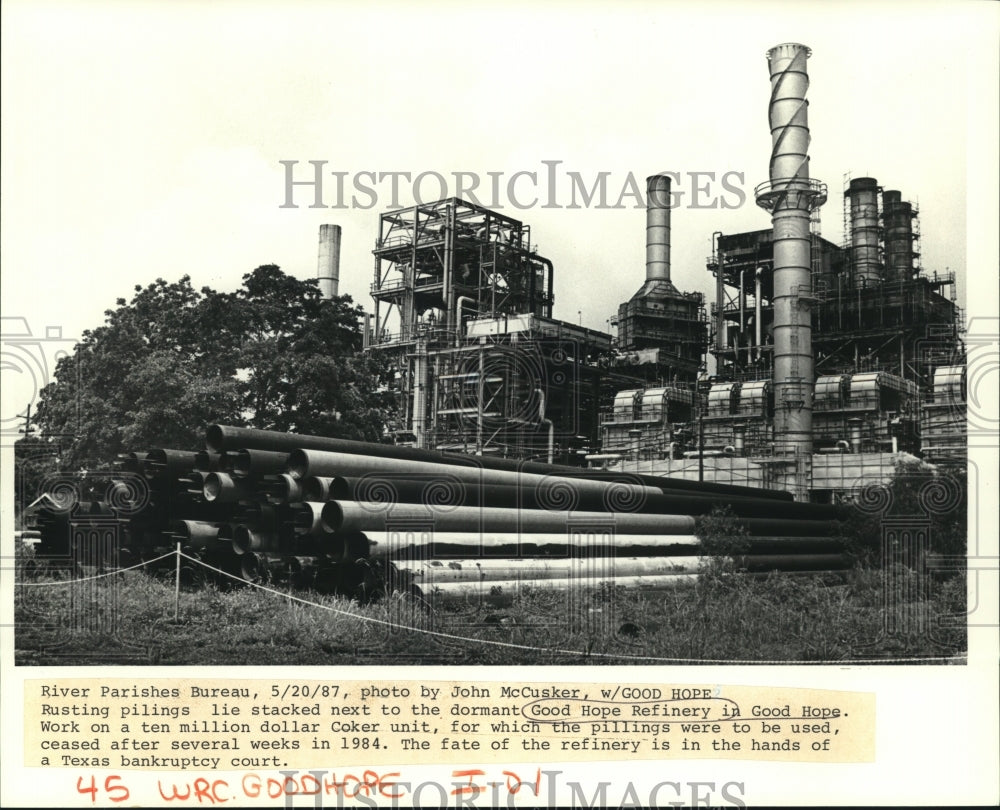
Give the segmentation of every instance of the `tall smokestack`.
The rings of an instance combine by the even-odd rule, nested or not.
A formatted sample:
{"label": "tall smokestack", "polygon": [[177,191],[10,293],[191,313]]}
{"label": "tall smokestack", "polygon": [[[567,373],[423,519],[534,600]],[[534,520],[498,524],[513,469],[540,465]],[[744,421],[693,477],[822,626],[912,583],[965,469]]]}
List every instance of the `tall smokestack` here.
{"label": "tall smokestack", "polygon": [[808,498],[807,464],[812,452],[812,404],[814,389],[814,362],[811,344],[811,249],[810,214],[826,201],[826,186],[809,178],[808,88],[807,60],[812,51],[801,44],[787,43],[772,48],[767,54],[771,84],[769,115],[772,143],[769,181],[756,188],[756,203],[772,214],[773,243],[774,364],[775,418],[774,427],[776,452],[797,456],[794,490],[797,499]]}
{"label": "tall smokestack", "polygon": [[661,175],[654,175],[647,178],[646,270],[646,280],[670,280],[670,222],[671,180],[669,176]]}
{"label": "tall smokestack", "polygon": [[338,295],[341,236],[341,226],[334,224],[321,224],[319,231],[319,242],[317,275],[321,295],[324,300],[329,300]]}
{"label": "tall smokestack", "polygon": [[854,273],[854,283],[856,287],[863,288],[875,286],[881,281],[880,274],[878,220],[878,182],[875,178],[864,177],[851,180],[846,195],[849,201],[851,237],[851,256]]}

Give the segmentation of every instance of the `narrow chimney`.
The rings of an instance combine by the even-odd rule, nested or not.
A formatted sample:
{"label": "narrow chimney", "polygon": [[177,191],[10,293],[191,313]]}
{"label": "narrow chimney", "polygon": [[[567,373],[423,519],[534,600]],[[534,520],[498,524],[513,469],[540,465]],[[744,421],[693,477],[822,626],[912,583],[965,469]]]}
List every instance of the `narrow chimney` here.
{"label": "narrow chimney", "polygon": [[654,175],[647,178],[646,269],[646,280],[670,280],[670,226],[671,178],[665,175]]}
{"label": "narrow chimney", "polygon": [[341,226],[334,224],[321,224],[319,231],[319,242],[317,276],[321,295],[324,300],[329,300],[338,295],[341,236]]}

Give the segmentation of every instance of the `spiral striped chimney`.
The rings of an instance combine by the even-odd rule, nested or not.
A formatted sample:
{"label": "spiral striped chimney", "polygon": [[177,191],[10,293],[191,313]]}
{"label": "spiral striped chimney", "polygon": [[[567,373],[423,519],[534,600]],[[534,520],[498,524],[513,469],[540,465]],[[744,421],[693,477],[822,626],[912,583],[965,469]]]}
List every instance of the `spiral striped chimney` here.
{"label": "spiral striped chimney", "polygon": [[812,301],[810,213],[826,201],[826,185],[810,179],[808,150],[810,141],[807,94],[808,86],[807,61],[812,51],[801,44],[787,43],[772,48],[767,54],[771,85],[769,116],[772,139],[769,179],[755,190],[757,204],[771,213],[773,233],[774,339],[775,445],[776,453],[797,456],[797,469],[803,471],[795,479],[794,490],[798,500],[807,497],[807,464],[812,452],[812,404],[815,378],[811,334],[811,307]]}

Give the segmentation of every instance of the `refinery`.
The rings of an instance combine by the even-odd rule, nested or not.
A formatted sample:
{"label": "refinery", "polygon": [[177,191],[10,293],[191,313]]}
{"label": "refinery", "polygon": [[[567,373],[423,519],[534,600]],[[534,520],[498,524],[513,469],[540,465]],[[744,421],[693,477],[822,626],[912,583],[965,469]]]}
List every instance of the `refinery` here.
{"label": "refinery", "polygon": [[[373,310],[365,322],[365,351],[383,354],[395,370],[399,415],[389,429],[393,443],[416,448],[577,465],[680,479],[786,490],[802,501],[838,504],[867,483],[889,481],[898,462],[919,459],[935,465],[964,465],[966,459],[963,312],[957,304],[955,272],[921,264],[919,210],[903,192],[871,176],[848,179],[843,195],[844,243],[837,244],[821,237],[820,209],[828,198],[827,184],[809,175],[808,47],[787,43],[769,50],[771,150],[768,179],[754,190],[756,202],[771,218],[771,228],[735,233],[724,232],[724,209],[704,267],[716,291],[707,306],[704,293],[679,291],[671,279],[671,212],[679,193],[666,173],[646,179],[645,273],[635,272],[639,289],[612,314],[613,335],[553,317],[557,272],[552,260],[537,253],[530,224],[456,196],[385,212],[378,219],[371,290]],[[325,224],[320,231],[318,276],[324,296],[337,295],[341,228]]]}
{"label": "refinery", "polygon": [[[844,190],[844,243],[823,239],[818,223],[828,186],[809,174],[808,47],[786,43],[767,51],[771,150],[768,177],[753,192],[772,227],[746,232],[715,231],[704,271],[714,282],[715,299],[678,289],[671,277],[671,215],[677,192],[668,173],[651,174],[645,183],[645,270],[636,272],[637,291],[610,318],[615,336],[554,317],[556,267],[539,251],[529,223],[455,196],[380,214],[373,248],[372,311],[363,318],[363,350],[386,361],[397,408],[383,444],[211,424],[202,450],[165,449],[121,454],[116,472],[92,475],[74,500],[53,489],[37,518],[43,549],[95,567],[159,564],[191,582],[275,582],[367,600],[394,589],[434,598],[506,597],[540,585],[579,600],[580,583],[652,590],[692,585],[709,556],[698,521],[725,505],[746,534],[741,548],[724,552],[749,576],[846,571],[853,559],[840,527],[847,509],[868,487],[889,484],[901,464],[925,464],[945,469],[966,463],[964,326],[953,272],[922,267],[917,205],[871,176],[849,179]],[[325,223],[319,230],[317,285],[324,301],[339,296],[342,227]]]}

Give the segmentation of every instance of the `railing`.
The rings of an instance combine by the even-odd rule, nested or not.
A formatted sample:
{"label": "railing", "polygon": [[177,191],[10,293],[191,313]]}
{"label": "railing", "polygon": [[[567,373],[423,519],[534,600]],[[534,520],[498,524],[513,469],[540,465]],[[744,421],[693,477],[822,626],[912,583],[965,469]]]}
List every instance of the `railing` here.
{"label": "railing", "polygon": [[[404,280],[400,279],[386,282],[379,282],[373,283],[370,287],[371,294],[394,292],[407,288],[407,284]],[[411,285],[413,289],[421,289],[443,283],[441,279],[437,277],[420,277]]]}

